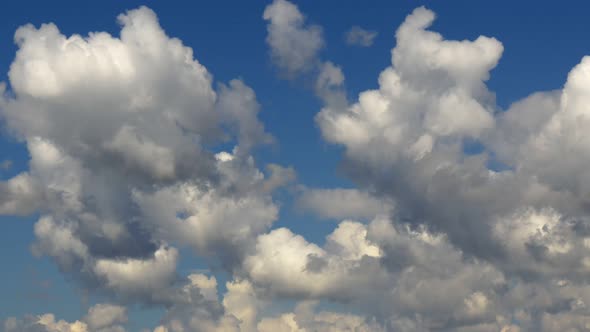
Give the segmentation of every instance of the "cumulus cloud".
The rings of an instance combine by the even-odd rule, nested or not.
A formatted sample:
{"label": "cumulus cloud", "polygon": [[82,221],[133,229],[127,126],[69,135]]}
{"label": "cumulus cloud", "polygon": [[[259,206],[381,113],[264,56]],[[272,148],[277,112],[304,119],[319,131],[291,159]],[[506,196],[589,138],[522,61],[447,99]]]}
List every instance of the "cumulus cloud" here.
{"label": "cumulus cloud", "polygon": [[108,287],[120,293],[146,293],[151,294],[158,290],[165,289],[173,280],[175,275],[178,256],[177,250],[170,248],[159,248],[154,254],[153,258],[147,259],[128,259],[124,260],[98,259],[94,266],[94,272],[99,276],[104,278]]}
{"label": "cumulus cloud", "polygon": [[42,189],[36,181],[36,180],[26,173],[22,173],[4,182],[0,182],[0,213],[7,215],[27,215],[37,210],[41,206],[43,199]]}
{"label": "cumulus cloud", "polygon": [[[474,201],[486,193],[476,194],[476,191],[485,191],[502,185],[503,177],[491,177],[480,156],[463,156],[462,145],[465,140],[477,140],[495,125],[490,93],[482,82],[488,79],[488,71],[496,65],[502,52],[502,45],[494,38],[480,37],[474,41],[445,41],[440,34],[426,30],[434,19],[434,13],[420,7],[410,15],[397,31],[397,43],[392,52],[392,66],[382,72],[379,79],[380,89],[362,92],[357,102],[344,109],[327,105],[316,117],[326,140],[345,146],[349,170],[358,181],[392,197],[400,207],[399,213],[410,215],[402,217],[421,222],[432,220],[432,226],[458,237],[464,225],[459,225],[454,206],[468,201],[474,215],[489,210],[489,206],[475,206]],[[454,186],[460,188],[453,196],[447,191]],[[486,231],[484,226],[476,226],[482,228],[482,234]],[[459,228],[456,232],[449,228]]]}
{"label": "cumulus cloud", "polygon": [[372,46],[373,43],[378,34],[376,31],[362,29],[360,26],[354,26],[346,32],[345,36],[345,40],[347,44],[353,46],[368,47]]}
{"label": "cumulus cloud", "polygon": [[117,325],[127,323],[127,309],[121,306],[109,304],[97,304],[89,309],[88,313],[85,317],[84,320],[92,331],[96,330],[104,332],[113,331],[111,332],[123,331],[122,327]]}
{"label": "cumulus cloud", "polygon": [[268,35],[266,40],[270,48],[272,58],[276,65],[287,74],[291,76],[312,69],[316,64],[318,52],[324,45],[321,27],[314,25],[306,25],[305,18],[296,5],[286,0],[274,0],[271,4],[267,6],[262,17],[269,23],[267,27],[268,31]]}
{"label": "cumulus cloud", "polygon": [[[390,66],[379,75],[379,89],[361,92],[357,101],[349,104],[341,89],[345,81],[341,69],[327,61],[319,64],[315,90],[325,105],[316,118],[325,140],[344,146],[344,165],[349,176],[372,195],[332,190],[303,192],[300,205],[325,217],[341,218],[377,215],[370,202],[386,201],[396,207],[385,212],[394,218],[387,222],[370,222],[367,240],[379,248],[379,259],[386,272],[384,277],[396,293],[365,298],[379,299],[398,309],[393,313],[372,313],[385,318],[390,329],[402,331],[430,330],[495,331],[584,329],[586,280],[588,275],[586,257],[588,253],[586,205],[585,135],[587,57],[571,71],[563,90],[537,93],[514,103],[505,111],[498,110],[493,93],[484,85],[503,52],[503,45],[494,38],[481,36],[473,40],[452,41],[428,29],[436,16],[429,9],[417,8],[398,29]],[[245,259],[253,282],[286,296],[334,299],[327,285],[344,284],[344,280],[321,283],[334,274],[330,263],[344,258],[284,230],[280,229],[259,237],[258,252],[271,251],[298,268],[281,275],[288,268],[275,266],[280,259],[259,254]],[[444,253],[454,273],[443,277],[423,247]],[[322,271],[322,276],[304,283],[308,269]],[[483,153],[468,152],[468,144],[482,145]],[[525,297],[543,288],[548,291],[526,302]],[[302,255],[282,249],[281,243],[288,243]],[[428,295],[422,296],[413,281],[418,281]],[[351,296],[358,301],[366,295],[357,293]],[[496,170],[488,166],[490,162],[501,165]],[[404,287],[391,286],[405,281]],[[418,266],[431,267],[423,272]],[[490,277],[482,279],[483,270]],[[452,303],[455,310],[445,310]],[[361,281],[365,291],[371,289]],[[286,317],[281,324],[289,325]],[[568,292],[576,288],[577,295]],[[375,280],[368,284],[381,284]]]}
{"label": "cumulus cloud", "polygon": [[27,316],[21,319],[14,318],[14,317],[6,319],[3,327],[5,332],[124,332],[126,331],[121,324],[127,323],[127,316],[126,309],[120,306],[109,304],[97,304],[89,309],[87,315],[81,320],[77,320],[71,323],[64,320],[56,320],[55,315],[50,313],[36,316],[32,315]]}
{"label": "cumulus cloud", "polygon": [[[587,106],[590,57],[572,69],[562,90],[536,93],[500,110],[486,84],[504,49],[495,38],[481,36],[473,40],[449,40],[429,29],[436,15],[425,7],[414,10],[398,28],[390,65],[380,73],[377,89],[364,91],[350,103],[344,91],[344,73],[338,65],[320,59],[319,52],[324,43],[319,26],[308,25],[298,7],[285,0],[275,0],[264,12],[273,62],[287,74],[314,74],[314,91],[324,104],[315,119],[326,141],[343,147],[345,172],[359,185],[357,189],[297,187],[297,206],[322,218],[339,220],[333,231],[317,244],[285,227],[272,227],[281,213],[272,193],[296,180],[295,169],[273,163],[259,169],[251,153],[255,147],[273,141],[258,118],[260,107],[254,91],[239,79],[213,88],[213,77],[181,40],[167,36],[153,11],[144,7],[120,15],[120,38],[101,32],[65,37],[54,24],[20,27],[14,37],[19,48],[9,73],[11,92],[1,85],[0,113],[10,133],[25,143],[30,155],[29,169],[0,183],[0,213],[17,215],[40,214],[34,228],[33,254],[49,256],[77,284],[116,302],[93,306],[83,318],[68,323],[48,314],[5,319],[4,331],[123,332],[128,319],[125,304],[157,305],[166,310],[154,332],[211,331],[571,331],[588,329],[590,294],[590,230],[587,214],[588,181]],[[223,286],[215,276],[195,273],[185,276],[177,271],[181,251],[187,247],[228,274]],[[469,144],[481,145],[481,153],[468,152]]]}
{"label": "cumulus cloud", "polygon": [[355,189],[326,189],[304,188],[298,200],[298,206],[304,210],[308,211],[317,215],[322,218],[331,219],[343,219],[348,218],[368,220],[373,219],[376,215],[385,214],[389,214],[392,206],[386,202],[377,198],[366,192]]}
{"label": "cumulus cloud", "polygon": [[280,331],[293,332],[308,331],[308,330],[321,332],[334,331],[356,331],[361,332],[376,331],[384,331],[380,326],[373,322],[361,316],[350,314],[325,311],[316,312],[317,302],[309,301],[311,302],[303,302],[299,303],[293,312],[284,313],[277,317],[267,318],[262,319],[258,325],[258,331],[263,332]]}
{"label": "cumulus cloud", "polygon": [[344,83],[344,75],[340,67],[329,61],[323,61],[320,56],[320,52],[325,43],[321,27],[314,25],[306,25],[304,16],[296,5],[286,0],[275,0],[265,8],[263,17],[267,22],[267,43],[270,48],[271,55],[274,63],[279,69],[287,74],[287,78],[293,79],[299,75],[307,74],[315,82],[314,93],[327,103],[336,107],[344,107],[347,102],[343,87]]}
{"label": "cumulus cloud", "polygon": [[[168,244],[171,240],[182,246],[192,246],[203,254],[212,253],[230,267],[248,243],[253,243],[256,235],[267,230],[276,218],[277,209],[271,195],[274,190],[292,179],[290,168],[270,164],[268,177],[257,168],[250,153],[256,146],[273,141],[257,117],[260,108],[253,90],[240,80],[233,80],[215,90],[211,74],[194,57],[193,51],[178,39],[167,36],[153,11],[144,6],[117,17],[121,27],[120,38],[101,32],[65,37],[54,24],[20,26],[14,35],[18,50],[9,72],[12,91],[6,94],[2,84],[1,114],[10,132],[25,143],[30,155],[29,170],[0,183],[0,213],[25,215],[37,212],[42,215],[35,226],[36,243],[32,246],[35,254],[51,256],[63,271],[73,276],[86,286],[107,291],[121,299],[144,302],[168,302],[175,297],[177,250]],[[228,144],[235,145],[232,152],[219,152],[216,147]]]}
{"label": "cumulus cloud", "polygon": [[[424,225],[437,232],[447,234],[452,242],[468,254],[491,260],[508,270],[518,267],[521,275],[540,274],[545,277],[560,275],[560,270],[572,277],[583,270],[580,259],[585,251],[573,230],[586,228],[579,196],[584,181],[578,178],[576,186],[568,186],[566,178],[579,176],[574,169],[560,175],[560,183],[544,170],[554,170],[566,160],[551,153],[561,153],[566,142],[557,147],[548,136],[569,113],[564,105],[560,111],[553,108],[558,105],[557,92],[534,94],[496,116],[492,98],[484,83],[489,77],[489,71],[497,64],[503,46],[494,38],[480,37],[473,41],[446,41],[440,34],[426,30],[435,17],[428,9],[417,8],[396,31],[397,43],[392,52],[392,66],[381,72],[379,89],[362,92],[357,102],[344,109],[336,109],[328,105],[316,116],[324,137],[345,147],[347,169],[355,180],[396,203],[395,216],[414,225]],[[484,152],[476,155],[463,152],[465,141],[475,141],[485,145]],[[496,154],[507,166],[505,170],[495,171],[488,168],[487,161]],[[559,103],[570,102],[566,95],[583,62],[570,75]],[[521,261],[517,261],[516,249],[511,242],[526,244]],[[554,259],[569,266],[554,269]],[[575,167],[576,162],[568,162],[559,168]],[[534,264],[526,264],[533,256],[537,257]],[[568,139],[562,130],[558,137]]]}

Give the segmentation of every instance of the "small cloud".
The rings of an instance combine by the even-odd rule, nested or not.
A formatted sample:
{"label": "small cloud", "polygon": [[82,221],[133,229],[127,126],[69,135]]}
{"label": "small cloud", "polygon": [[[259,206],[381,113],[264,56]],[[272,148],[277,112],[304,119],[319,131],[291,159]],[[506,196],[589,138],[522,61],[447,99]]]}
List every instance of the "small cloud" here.
{"label": "small cloud", "polygon": [[373,44],[374,40],[379,33],[376,31],[366,30],[358,26],[353,26],[346,34],[345,39],[347,44],[352,46],[367,47],[371,46]]}

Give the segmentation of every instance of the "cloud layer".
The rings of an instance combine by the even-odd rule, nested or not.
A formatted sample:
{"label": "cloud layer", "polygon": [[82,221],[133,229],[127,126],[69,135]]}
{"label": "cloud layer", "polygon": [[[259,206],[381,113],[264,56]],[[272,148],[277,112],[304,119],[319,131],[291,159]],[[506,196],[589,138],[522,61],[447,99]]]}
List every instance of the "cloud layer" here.
{"label": "cloud layer", "polygon": [[[288,192],[297,196],[295,206],[321,219],[337,220],[333,230],[319,244],[285,227],[273,226],[281,214],[275,191],[296,181],[295,169],[277,164],[258,166],[251,150],[274,140],[258,119],[260,108],[254,91],[238,78],[215,88],[211,73],[195,59],[192,49],[163,31],[154,12],[144,6],[119,16],[120,37],[99,32],[84,36],[64,36],[54,24],[20,27],[14,35],[18,50],[9,73],[10,91],[3,84],[0,112],[9,132],[26,145],[30,155],[29,169],[0,183],[0,213],[14,215],[38,214],[33,253],[49,257],[77,286],[109,299],[111,304],[95,304],[80,320],[68,322],[47,314],[5,319],[3,331],[90,332],[126,331],[127,304],[154,305],[166,310],[153,332],[214,331],[582,331],[590,328],[590,229],[586,212],[590,193],[588,115],[590,57],[573,68],[560,91],[538,92],[501,110],[486,83],[504,51],[500,41],[483,35],[473,40],[448,40],[430,29],[436,14],[423,7],[415,9],[397,29],[390,65],[378,75],[378,89],[362,91],[356,99],[346,96],[343,69],[320,56],[324,42],[320,26],[307,24],[299,7],[285,0],[275,0],[262,13],[268,29],[267,42],[273,62],[289,79],[302,74],[314,77],[313,91],[324,104],[315,119],[325,141],[342,147],[345,172],[358,188],[316,188],[300,184]],[[176,268],[185,247],[230,276],[224,287],[209,273],[180,274]],[[364,46],[375,36],[357,37]]]}

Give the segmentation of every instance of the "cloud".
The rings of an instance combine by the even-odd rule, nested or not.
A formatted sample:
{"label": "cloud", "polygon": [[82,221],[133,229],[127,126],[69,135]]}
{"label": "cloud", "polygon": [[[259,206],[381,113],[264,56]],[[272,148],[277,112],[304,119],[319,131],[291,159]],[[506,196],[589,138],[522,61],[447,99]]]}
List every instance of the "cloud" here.
{"label": "cloud", "polygon": [[274,171],[268,179],[255,168],[251,158],[244,161],[228,153],[217,154],[217,165],[221,177],[214,187],[208,187],[193,183],[181,183],[148,193],[139,191],[133,192],[133,201],[137,206],[145,227],[158,238],[168,241],[193,246],[201,255],[222,258],[224,262],[233,264],[239,262],[246,249],[254,243],[256,235],[264,233],[278,217],[278,208],[272,201],[268,194],[283,182],[283,176],[275,172],[290,171],[276,166],[270,166]]}
{"label": "cloud", "polygon": [[331,219],[343,219],[348,218],[369,220],[380,214],[389,214],[392,207],[385,202],[372,196],[368,193],[355,189],[322,189],[304,188],[298,200],[298,206],[304,210],[311,212],[322,218]]}
{"label": "cloud", "polygon": [[291,167],[286,168],[276,164],[268,164],[266,168],[270,175],[268,177],[263,184],[262,190],[266,192],[271,192],[278,188],[282,187],[296,180],[296,174],[295,170]]}
{"label": "cloud", "polygon": [[[106,332],[111,331],[115,332],[115,326],[119,324],[125,324],[127,321],[127,309],[121,306],[109,304],[97,304],[89,309],[88,313],[84,319],[84,321],[88,324],[90,329]],[[117,327],[122,330],[121,326]]]}
{"label": "cloud", "polygon": [[[471,216],[460,219],[454,214],[460,210],[455,207],[466,203],[474,217],[492,208],[474,200],[487,193],[475,194],[477,190],[484,191],[501,186],[502,177],[492,178],[479,156],[462,156],[462,145],[465,140],[478,140],[495,126],[494,107],[484,82],[489,76],[488,72],[496,65],[503,50],[502,45],[494,38],[480,37],[473,41],[445,41],[440,34],[426,30],[434,19],[434,13],[423,8],[417,8],[405,21],[396,32],[397,43],[392,52],[392,66],[384,70],[379,77],[380,89],[361,92],[357,102],[343,109],[327,104],[316,117],[325,140],[345,146],[347,168],[359,184],[374,188],[379,192],[395,201],[401,215],[416,223],[427,222],[438,230],[449,233],[455,242],[472,240],[474,230],[483,235],[487,232],[485,224],[474,226],[482,229],[467,230],[457,220],[469,220]],[[487,181],[490,185],[477,185],[478,181]],[[460,174],[474,174],[465,177]],[[454,194],[449,196],[449,188]]]}
{"label": "cloud", "polygon": [[[179,252],[168,241],[175,241],[182,246],[192,246],[203,255],[212,255],[230,268],[258,234],[265,232],[277,217],[277,208],[272,200],[272,191],[289,181],[291,170],[272,164],[268,178],[258,170],[250,153],[257,146],[273,140],[257,117],[260,108],[253,90],[240,80],[233,80],[214,89],[211,73],[194,58],[193,50],[177,39],[167,36],[153,11],[145,6],[119,15],[120,38],[104,32],[66,36],[52,23],[36,27],[26,24],[14,33],[18,50],[10,68],[9,76],[12,92],[6,93],[3,84],[0,113],[10,132],[25,142],[31,158],[28,171],[0,183],[0,213],[22,215],[39,213],[40,217],[35,226],[36,243],[32,246],[36,254],[50,256],[62,270],[86,287],[114,295],[120,300],[144,303],[169,303],[176,298],[176,263]],[[235,146],[232,152],[219,151],[222,146]]]}
{"label": "cloud", "polygon": [[38,210],[44,198],[38,183],[27,173],[22,173],[4,182],[0,182],[0,213],[7,215],[26,215]]}
{"label": "cloud", "polygon": [[329,61],[323,61],[320,56],[320,52],[325,43],[320,25],[306,25],[304,16],[296,5],[286,0],[276,0],[265,8],[263,17],[267,22],[267,36],[266,40],[269,47],[274,64],[287,75],[287,79],[294,79],[299,76],[306,76],[315,81],[314,91],[325,103],[335,106],[342,107],[347,104],[346,95],[343,88],[344,82],[344,75],[340,67]]}
{"label": "cloud", "polygon": [[321,27],[314,25],[306,25],[304,16],[299,10],[297,6],[286,0],[274,0],[271,4],[267,6],[262,17],[269,23],[267,27],[268,31],[267,42],[270,47],[271,56],[276,65],[288,75],[292,76],[312,69],[316,64],[318,51],[324,46]]}
{"label": "cloud", "polygon": [[324,311],[316,312],[317,302],[302,302],[297,305],[294,312],[286,313],[274,318],[266,318],[260,321],[258,325],[258,331],[262,332],[281,331],[295,332],[311,330],[320,332],[327,331],[357,331],[361,332],[376,331],[385,331],[373,322],[367,322],[364,317],[355,315]]}
{"label": "cloud", "polygon": [[[368,239],[380,248],[383,263],[403,287],[391,286],[397,294],[378,296],[397,309],[389,321],[393,330],[408,331],[441,329],[464,330],[560,330],[567,327],[583,324],[585,311],[579,303],[586,303],[582,289],[587,289],[587,220],[585,216],[586,172],[582,167],[586,153],[584,106],[587,57],[572,70],[562,91],[539,92],[515,103],[506,111],[499,112],[492,94],[484,85],[503,52],[502,44],[493,38],[481,36],[472,41],[446,41],[440,34],[427,30],[434,20],[434,12],[419,7],[405,20],[396,33],[396,45],[392,52],[392,65],[381,72],[378,89],[361,92],[357,101],[344,108],[327,103],[316,118],[325,140],[344,146],[345,170],[360,186],[374,191],[377,196],[394,201],[393,228],[384,222],[371,222]],[[425,229],[435,242],[428,240],[425,246],[436,246],[435,252],[446,252],[447,266],[454,266],[452,276],[443,277],[435,264],[421,260],[434,258],[424,254],[412,232],[407,246],[398,238],[400,224],[415,230]],[[465,152],[465,143],[474,142],[483,146],[483,152],[476,154]],[[526,300],[525,294],[531,294],[543,288],[548,289],[544,295]],[[495,160],[503,165],[500,170],[489,169],[488,162]],[[575,151],[576,158],[567,158],[563,151]],[[455,312],[444,310],[454,302]],[[413,285],[414,280],[419,281],[422,292]],[[513,311],[519,305],[526,306],[520,311]],[[483,271],[491,278],[480,278]],[[421,272],[421,266],[433,268]],[[580,294],[568,293],[575,288]]]}
{"label": "cloud", "polygon": [[354,26],[346,32],[345,39],[346,43],[351,46],[368,47],[372,46],[373,43],[379,32],[364,29],[358,26]]}
{"label": "cloud", "polygon": [[4,321],[4,332],[89,332],[126,332],[122,325],[127,321],[127,316],[126,309],[117,305],[107,304],[97,304],[89,309],[87,314],[82,320],[78,320],[71,323],[63,320],[56,320],[55,315],[51,314],[45,314],[36,316],[32,315],[27,316],[21,319],[13,318],[9,318]]}
{"label": "cloud", "polygon": [[[587,249],[582,245],[584,235],[576,235],[574,230],[587,228],[580,198],[584,195],[584,172],[577,168],[585,153],[581,144],[584,136],[577,129],[563,131],[560,127],[579,111],[580,88],[570,93],[586,62],[573,69],[560,97],[558,92],[538,93],[514,104],[506,112],[496,113],[496,107],[484,83],[489,77],[489,71],[497,64],[503,48],[496,39],[481,36],[473,41],[445,41],[440,34],[426,30],[434,20],[434,13],[419,7],[405,20],[396,33],[397,43],[392,52],[392,66],[381,72],[379,89],[361,92],[358,101],[344,110],[327,105],[316,117],[326,140],[345,146],[346,168],[357,183],[372,189],[380,196],[395,202],[394,217],[417,227],[425,226],[434,231],[446,234],[452,243],[468,255],[491,261],[506,275],[540,279],[563,278],[578,280],[587,273],[582,258]],[[464,152],[464,143],[474,141],[484,145],[484,152],[475,155]],[[486,164],[494,155],[507,165],[506,170],[492,171]],[[575,160],[565,158],[560,154],[565,149],[580,149]],[[584,118],[577,118],[576,129],[582,124]]]}
{"label": "cloud", "polygon": [[[50,314],[5,319],[4,331],[122,332],[127,322],[126,305],[155,305],[166,310],[155,332],[202,331],[337,331],[556,331],[587,328],[590,298],[589,221],[587,217],[588,171],[587,101],[590,58],[584,58],[570,73],[562,90],[534,93],[501,111],[486,83],[504,51],[500,41],[483,35],[473,40],[448,40],[430,29],[436,14],[423,7],[415,9],[398,28],[390,65],[378,77],[378,89],[363,91],[351,102],[344,91],[343,69],[319,56],[323,43],[320,27],[306,24],[304,16],[294,4],[277,0],[265,9],[271,55],[276,65],[288,75],[313,74],[314,92],[324,104],[315,119],[326,141],[342,147],[345,173],[359,186],[353,189],[296,186],[298,207],[324,218],[339,220],[333,231],[317,243],[285,227],[273,227],[281,213],[273,192],[296,181],[295,169],[271,163],[259,169],[251,153],[259,145],[273,141],[258,118],[260,107],[254,91],[239,79],[214,87],[211,75],[182,41],[165,35],[154,12],[144,6],[120,16],[120,38],[102,32],[65,37],[54,24],[20,27],[14,36],[19,48],[9,73],[11,92],[3,84],[0,113],[10,132],[25,143],[30,155],[29,169],[0,183],[0,213],[22,215],[38,213],[33,253],[50,257],[79,286],[115,302],[93,306],[84,317],[69,323]],[[183,249],[189,249],[226,273],[228,282],[220,286],[215,276],[200,274],[181,275],[176,269]],[[468,152],[470,144],[481,146],[481,152]]]}
{"label": "cloud", "polygon": [[94,266],[94,272],[99,276],[105,278],[108,287],[119,293],[128,293],[133,295],[143,293],[152,294],[162,289],[166,289],[172,282],[175,276],[178,257],[178,253],[176,249],[172,248],[159,248],[151,259],[128,259],[124,260],[98,259]]}

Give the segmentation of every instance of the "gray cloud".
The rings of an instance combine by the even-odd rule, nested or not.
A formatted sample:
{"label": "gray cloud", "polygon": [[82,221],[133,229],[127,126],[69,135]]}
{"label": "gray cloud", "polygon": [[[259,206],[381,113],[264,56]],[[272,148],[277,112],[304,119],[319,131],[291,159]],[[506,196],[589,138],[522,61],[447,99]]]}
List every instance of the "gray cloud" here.
{"label": "gray cloud", "polygon": [[124,332],[126,331],[122,325],[127,322],[127,313],[126,308],[120,306],[109,304],[97,304],[89,309],[88,313],[83,319],[72,322],[68,322],[64,320],[57,320],[54,314],[30,315],[21,319],[13,318],[9,318],[4,321],[3,331],[8,332]]}
{"label": "gray cloud", "polygon": [[[4,94],[0,102],[0,112],[10,131],[25,142],[31,157],[28,171],[0,183],[0,213],[22,215],[38,212],[41,216],[35,227],[36,242],[33,246],[34,254],[51,256],[63,272],[70,274],[85,287],[115,295],[119,300],[169,304],[176,296],[178,250],[169,244],[192,246],[204,255],[212,253],[230,267],[259,233],[265,232],[276,218],[277,210],[270,193],[283,184],[278,173],[268,179],[257,169],[250,154],[252,148],[273,140],[256,117],[259,107],[254,91],[241,81],[234,80],[215,91],[210,73],[193,56],[193,51],[179,40],[166,35],[153,11],[143,6],[118,16],[121,27],[120,39],[100,32],[83,37],[79,35],[64,36],[53,23],[38,28],[28,25],[19,28],[15,34],[18,51],[9,71],[12,94]],[[224,143],[235,143],[234,151],[220,153],[210,148]],[[269,168],[280,173],[280,166],[274,165]]]}
{"label": "gray cloud", "polygon": [[315,67],[319,50],[324,46],[321,27],[314,25],[306,25],[304,17],[297,7],[297,6],[286,0],[274,0],[272,4],[266,7],[263,18],[269,22],[267,27],[268,31],[268,35],[266,40],[270,48],[272,59],[280,69],[290,76],[307,71]]}
{"label": "gray cloud", "polygon": [[313,213],[323,218],[332,219],[344,219],[348,218],[357,219],[369,220],[380,214],[389,214],[392,207],[390,204],[375,197],[366,192],[355,189],[320,189],[304,188],[302,191],[298,200],[298,206],[302,209]]}
{"label": "gray cloud", "polygon": [[345,36],[345,40],[348,45],[364,47],[370,47],[373,43],[379,32],[364,29],[358,26],[354,26],[346,32]]}
{"label": "gray cloud", "polygon": [[[417,8],[397,30],[391,65],[380,74],[377,89],[362,92],[350,103],[343,89],[345,79],[341,68],[318,56],[323,43],[320,27],[307,25],[298,7],[284,0],[275,0],[264,12],[274,64],[291,75],[314,75],[314,92],[325,103],[315,119],[325,140],[343,147],[344,167],[358,189],[296,187],[300,208],[340,223],[318,244],[284,227],[272,228],[281,213],[272,192],[295,181],[295,169],[270,163],[262,172],[251,155],[252,148],[273,141],[257,117],[260,108],[253,90],[237,79],[214,90],[212,77],[180,40],[167,36],[152,11],[143,7],[120,16],[121,38],[102,33],[66,37],[52,24],[20,27],[15,36],[19,49],[8,74],[13,91],[0,97],[0,114],[12,133],[25,142],[31,157],[27,171],[0,183],[0,214],[36,214],[34,254],[49,256],[78,286],[109,298],[114,304],[98,304],[72,323],[48,314],[5,319],[4,331],[125,332],[128,304],[158,305],[166,310],[154,332],[203,331],[513,331],[584,331],[589,323],[590,230],[586,214],[589,185],[586,166],[589,157],[586,115],[590,61],[585,57],[570,73],[562,90],[536,93],[500,111],[485,83],[504,51],[501,43],[490,36],[456,42],[428,29],[436,17],[429,9]],[[180,275],[176,268],[185,247],[225,270],[230,277],[223,288],[214,276],[200,274]],[[466,143],[482,145],[482,153],[465,153]],[[211,148],[229,143],[235,147],[227,152]],[[490,169],[490,161],[503,166]]]}

